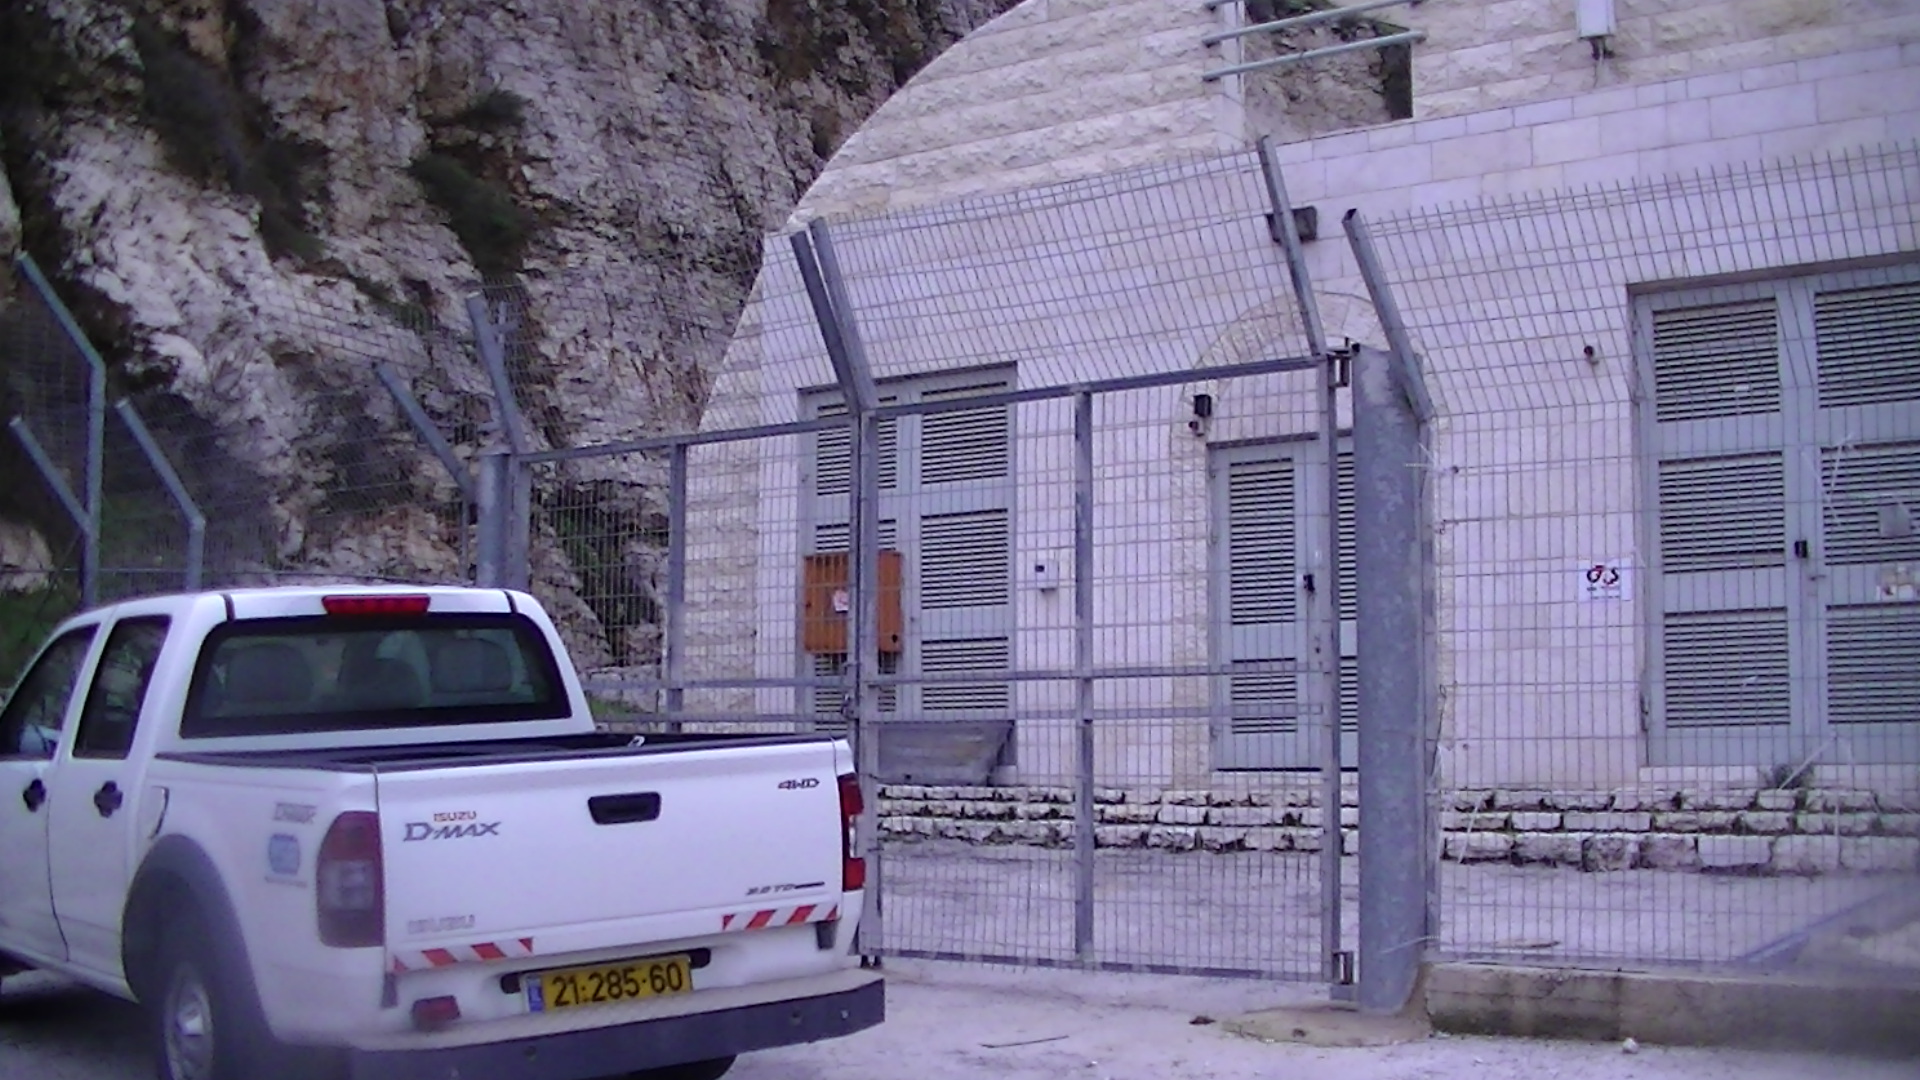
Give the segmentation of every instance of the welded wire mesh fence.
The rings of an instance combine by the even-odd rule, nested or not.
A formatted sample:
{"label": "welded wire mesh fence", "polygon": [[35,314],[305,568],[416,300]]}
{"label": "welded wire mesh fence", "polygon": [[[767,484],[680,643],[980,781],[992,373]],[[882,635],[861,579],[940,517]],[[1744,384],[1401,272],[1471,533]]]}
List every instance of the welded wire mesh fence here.
{"label": "welded wire mesh fence", "polygon": [[0,685],[9,685],[47,630],[83,602],[91,588],[87,569],[97,553],[91,537],[90,448],[98,435],[92,426],[96,371],[65,331],[55,311],[38,301],[44,282],[35,268],[25,265],[10,269],[0,288],[0,420],[0,475],[8,479],[0,488],[0,600],[8,615],[0,639]]}
{"label": "welded wire mesh fence", "polygon": [[[1323,831],[1313,738],[1341,697],[1308,653],[1295,569],[1318,565],[1310,490],[1327,494],[1335,463],[1313,453],[1312,382],[1257,160],[1245,154],[834,226],[829,233],[861,354],[876,380],[874,459],[861,460],[819,320],[786,237],[769,242],[757,290],[714,383],[706,431],[777,429],[688,449],[682,653],[664,683],[684,687],[682,724],[734,721],[840,731],[877,742],[879,913],[863,931],[863,947],[878,953],[1316,977],[1322,973]],[[859,673],[853,524],[862,497],[875,501],[876,647],[872,670]],[[1213,540],[1230,515],[1242,532],[1235,555]],[[1243,593],[1238,621],[1216,619],[1232,589]],[[873,724],[854,722],[865,700]]]}
{"label": "welded wire mesh fence", "polygon": [[[9,532],[7,571],[12,579],[35,573],[63,583],[57,594],[33,599],[33,610],[66,615],[79,604],[214,585],[301,580],[464,580],[469,576],[470,516],[462,486],[465,461],[436,459],[395,390],[470,455],[486,436],[479,422],[492,410],[464,328],[442,322],[424,307],[382,300],[349,286],[255,295],[253,316],[200,347],[183,342],[165,370],[142,356],[99,358],[31,260],[23,258],[0,320],[8,436],[0,453],[9,478],[0,515]],[[22,604],[35,591],[9,587]]]}
{"label": "welded wire mesh fence", "polygon": [[[1243,153],[814,229],[819,271],[841,291],[808,289],[810,246],[772,237],[737,325],[722,286],[746,278],[721,242],[687,275],[634,266],[568,268],[482,289],[472,307],[392,304],[345,290],[265,298],[254,324],[160,379],[117,365],[102,404],[70,339],[29,294],[0,313],[8,399],[83,512],[68,515],[52,484],[11,486],[2,519],[42,522],[0,573],[0,603],[66,611],[89,579],[104,597],[180,586],[325,578],[524,582],[556,617],[603,721],[650,729],[849,733],[870,786],[875,907],[860,943],[870,953],[1309,978],[1337,975],[1350,952],[1358,833],[1359,544],[1371,506],[1357,486],[1347,391],[1328,432],[1322,382],[1341,369],[1309,356],[1259,159]],[[1919,155],[1909,148],[1464,208],[1374,222],[1379,256],[1428,375],[1434,646],[1438,953],[1623,964],[1851,962],[1831,930],[1879,914],[1858,905],[1912,883],[1920,850],[1920,624],[1915,623],[1920,318]],[[1325,288],[1320,305],[1348,334],[1376,329],[1357,284]],[[98,573],[77,562],[91,460],[100,461]],[[503,501],[488,495],[475,460],[507,452]],[[866,418],[847,392],[853,368],[875,380]],[[16,436],[3,461],[36,469]]]}
{"label": "welded wire mesh fence", "polygon": [[1373,225],[1381,257],[1438,405],[1430,468],[1436,560],[1440,753],[1434,785],[1444,838],[1441,952],[1570,961],[1874,967],[1920,870],[1920,566],[1920,294],[1920,149],[1903,146],[1396,217]]}

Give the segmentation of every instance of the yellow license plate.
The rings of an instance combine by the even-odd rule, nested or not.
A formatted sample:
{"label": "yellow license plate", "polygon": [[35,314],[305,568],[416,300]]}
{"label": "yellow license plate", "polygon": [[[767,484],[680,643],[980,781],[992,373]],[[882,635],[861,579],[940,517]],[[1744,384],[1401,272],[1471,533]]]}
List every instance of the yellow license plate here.
{"label": "yellow license plate", "polygon": [[690,958],[684,954],[541,972],[525,977],[525,990],[531,1012],[541,1012],[690,992],[692,987]]}

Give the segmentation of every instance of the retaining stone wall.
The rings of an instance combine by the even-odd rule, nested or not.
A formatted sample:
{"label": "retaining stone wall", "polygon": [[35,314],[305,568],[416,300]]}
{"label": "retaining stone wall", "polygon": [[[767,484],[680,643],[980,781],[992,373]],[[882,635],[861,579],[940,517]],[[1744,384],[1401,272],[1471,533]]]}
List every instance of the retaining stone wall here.
{"label": "retaining stone wall", "polygon": [[[1786,874],[1920,871],[1920,796],[1897,796],[1857,790],[1735,790],[1651,792],[1550,792],[1457,791],[1440,814],[1443,858],[1454,862],[1552,865],[1594,872],[1635,869]],[[1325,814],[1315,789],[1303,786],[1263,791],[1160,791],[1096,789],[1095,838],[1098,847],[1190,851],[1318,852]],[[1073,793],[1061,787],[953,787],[889,786],[882,789],[879,811],[880,832],[892,843],[945,839],[985,845],[1071,846],[1074,833]],[[1346,786],[1339,809],[1344,854],[1358,852],[1357,792]]]}

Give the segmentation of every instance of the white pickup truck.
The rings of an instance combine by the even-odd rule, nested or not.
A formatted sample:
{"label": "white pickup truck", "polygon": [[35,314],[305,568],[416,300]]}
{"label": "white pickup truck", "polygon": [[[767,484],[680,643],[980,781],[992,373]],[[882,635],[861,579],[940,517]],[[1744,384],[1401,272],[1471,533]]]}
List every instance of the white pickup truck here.
{"label": "white pickup truck", "polygon": [[297,588],[213,592],[127,601],[73,617],[55,630],[0,711],[0,972],[45,969],[141,1004],[150,1021],[161,1080],[262,1080],[305,1072],[434,1080],[461,1078],[719,1077],[742,1052],[844,1035],[883,1021],[884,983],[853,951],[866,874],[853,829],[863,806],[848,744],[825,736],[600,733],[552,622],[528,594],[481,588]]}

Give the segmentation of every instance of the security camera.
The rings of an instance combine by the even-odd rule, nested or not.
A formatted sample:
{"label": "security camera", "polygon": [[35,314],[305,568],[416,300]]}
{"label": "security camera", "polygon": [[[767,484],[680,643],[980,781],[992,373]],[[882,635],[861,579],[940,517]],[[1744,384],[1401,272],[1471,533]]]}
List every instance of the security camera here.
{"label": "security camera", "polygon": [[1197,437],[1205,434],[1214,409],[1214,401],[1212,395],[1204,393],[1196,393],[1192,400],[1193,417],[1188,422],[1189,431]]}

